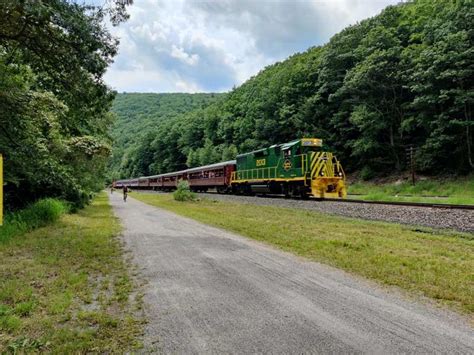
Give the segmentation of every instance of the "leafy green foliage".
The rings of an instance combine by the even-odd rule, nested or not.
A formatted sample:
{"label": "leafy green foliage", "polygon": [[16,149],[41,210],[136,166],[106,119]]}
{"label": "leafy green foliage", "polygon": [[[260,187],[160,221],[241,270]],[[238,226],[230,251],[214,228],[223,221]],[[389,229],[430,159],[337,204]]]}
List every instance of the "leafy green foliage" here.
{"label": "leafy green foliage", "polygon": [[327,149],[335,152],[348,171],[362,170],[367,178],[407,169],[405,149],[412,144],[417,148],[416,163],[419,170],[435,174],[452,173],[467,173],[474,170],[473,144],[474,60],[474,8],[471,1],[417,0],[388,7],[379,15],[349,27],[332,37],[327,45],[312,48],[266,68],[257,75],[206,108],[184,114],[162,123],[138,144],[134,158],[141,155],[147,159],[138,158],[133,165],[138,166],[146,160],[147,169],[120,168],[124,176],[136,176],[145,173],[155,174],[234,158],[237,151],[241,153],[306,136],[314,136],[324,139]]}
{"label": "leafy green foliage", "polygon": [[190,191],[190,188],[188,182],[184,180],[180,180],[178,184],[177,189],[173,194],[173,198],[177,201],[192,201],[196,200],[196,195],[194,192]]}
{"label": "leafy green foliage", "polygon": [[102,77],[117,51],[118,41],[111,37],[105,26],[105,16],[115,17],[114,22],[119,22],[126,17],[124,5],[101,7],[81,5],[77,3],[63,0],[39,1],[25,0],[1,1],[0,10],[1,21],[0,28],[0,150],[5,159],[5,196],[7,209],[21,208],[31,201],[48,196],[67,199],[81,206],[88,201],[90,192],[101,187],[104,176],[104,170],[110,151],[110,140],[106,132],[113,118],[109,112],[115,94],[102,82]]}
{"label": "leafy green foliage", "polygon": [[[111,178],[147,175],[156,169],[155,163],[159,164],[162,155],[159,149],[162,145],[155,141],[156,136],[161,137],[169,123],[181,115],[193,110],[202,109],[224,95],[220,94],[184,94],[180,93],[172,94],[123,93],[117,95],[111,110],[117,115],[117,120],[111,131],[111,135],[114,140],[112,158],[109,164]],[[179,142],[169,142],[176,146]]]}

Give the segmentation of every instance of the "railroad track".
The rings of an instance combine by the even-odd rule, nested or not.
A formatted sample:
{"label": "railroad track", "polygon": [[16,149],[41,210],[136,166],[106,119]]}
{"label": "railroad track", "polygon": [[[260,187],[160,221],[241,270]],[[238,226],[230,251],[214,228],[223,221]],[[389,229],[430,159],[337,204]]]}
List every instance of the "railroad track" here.
{"label": "railroad track", "polygon": [[[310,197],[310,200],[346,203],[372,204],[375,205],[391,205],[398,206],[417,207],[426,208],[449,209],[474,210],[474,205],[449,204],[437,203],[426,203],[412,202],[390,201],[376,201],[372,200],[352,199],[321,198]],[[284,195],[256,195],[257,197],[264,198],[284,198]],[[213,191],[209,191],[205,194],[218,194],[217,192]]]}
{"label": "railroad track", "polygon": [[315,198],[307,199],[286,198],[282,195],[252,196],[224,194],[209,191],[205,193],[199,193],[200,196],[223,201],[264,206],[271,206],[295,209],[301,209],[359,219],[382,221],[415,226],[456,230],[462,232],[474,233],[474,205],[449,205],[437,203],[424,203],[377,201],[372,201],[348,199],[343,200],[337,199],[324,199],[319,201]]}
{"label": "railroad track", "polygon": [[444,209],[455,209],[470,210],[474,210],[474,205],[445,204],[439,203],[426,203],[410,202],[388,201],[375,201],[371,200],[351,199],[345,199],[317,198],[313,199],[320,201],[325,201],[347,203],[375,204],[386,205],[393,205],[415,207],[435,208]]}

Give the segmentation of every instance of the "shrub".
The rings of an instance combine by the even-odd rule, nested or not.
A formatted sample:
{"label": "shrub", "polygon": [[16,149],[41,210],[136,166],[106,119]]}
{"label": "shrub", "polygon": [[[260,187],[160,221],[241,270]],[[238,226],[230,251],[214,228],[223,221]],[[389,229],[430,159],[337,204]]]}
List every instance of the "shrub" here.
{"label": "shrub", "polygon": [[360,173],[360,178],[365,181],[369,180],[375,177],[375,173],[373,169],[367,166],[364,166]]}
{"label": "shrub", "polygon": [[37,201],[25,209],[9,214],[5,216],[4,225],[0,227],[0,242],[4,242],[15,236],[52,223],[58,220],[62,214],[68,212],[69,208],[66,203],[55,199],[48,198]]}
{"label": "shrub", "polygon": [[19,212],[20,216],[27,225],[29,230],[41,227],[54,222],[58,220],[61,215],[67,211],[67,209],[64,203],[58,200],[47,198],[48,199],[43,199],[36,202],[26,209]]}
{"label": "shrub", "polygon": [[173,194],[174,199],[178,201],[192,201],[196,200],[196,195],[194,192],[190,191],[189,185],[187,181],[181,180],[178,184],[177,189]]}
{"label": "shrub", "polygon": [[80,209],[84,208],[85,206],[89,204],[90,200],[90,197],[88,193],[78,188],[71,188],[65,196],[66,200],[71,202],[71,212],[76,212]]}

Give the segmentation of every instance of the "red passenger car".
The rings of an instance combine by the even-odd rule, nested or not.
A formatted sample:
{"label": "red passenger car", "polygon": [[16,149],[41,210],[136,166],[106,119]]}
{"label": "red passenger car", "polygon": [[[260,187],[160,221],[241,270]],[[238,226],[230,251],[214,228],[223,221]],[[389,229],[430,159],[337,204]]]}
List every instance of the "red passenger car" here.
{"label": "red passenger car", "polygon": [[138,180],[138,187],[141,189],[147,189],[149,186],[149,178],[147,177],[140,177]]}
{"label": "red passenger car", "polygon": [[206,191],[211,188],[216,188],[218,192],[226,192],[230,187],[231,174],[235,169],[236,160],[231,161],[223,162],[189,169],[185,170],[186,176],[191,190],[196,191]]}
{"label": "red passenger car", "polygon": [[150,176],[141,177],[137,179],[121,180],[115,182],[115,186],[119,188],[125,185],[136,188],[144,189],[163,190],[168,191],[176,189],[179,181],[182,180],[187,180],[192,191],[205,191],[216,188],[219,193],[230,192],[231,188],[230,184],[232,172],[235,171],[236,160],[223,162],[174,172]]}

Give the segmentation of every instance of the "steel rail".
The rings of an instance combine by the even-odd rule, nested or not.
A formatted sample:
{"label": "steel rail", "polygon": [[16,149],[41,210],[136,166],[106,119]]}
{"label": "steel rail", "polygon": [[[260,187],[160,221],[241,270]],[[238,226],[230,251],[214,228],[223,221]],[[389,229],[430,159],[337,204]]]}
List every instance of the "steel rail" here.
{"label": "steel rail", "polygon": [[[427,208],[448,209],[474,210],[474,205],[447,204],[439,203],[431,203],[427,202],[425,203],[413,202],[391,201],[375,201],[371,200],[351,199],[322,198],[310,197],[306,199],[296,198],[289,197],[289,199],[306,201],[310,200],[324,202],[352,203],[382,205],[392,205],[396,206],[417,207]],[[223,195],[238,196],[255,197],[271,199],[272,198],[286,198],[282,195],[274,194],[263,195],[259,194],[253,195],[239,195],[233,194],[219,193],[216,191],[208,191],[206,192],[195,192],[198,194],[210,194]],[[143,190],[141,191],[160,192],[164,191]]]}
{"label": "steel rail", "polygon": [[[450,209],[474,210],[474,205],[450,204],[437,203],[423,202],[414,202],[392,201],[376,201],[372,200],[352,199],[323,198],[322,198],[310,197],[306,200],[311,200],[325,202],[325,201],[329,202],[350,203],[389,205],[399,206],[416,207],[429,208]],[[256,194],[255,197],[266,198],[286,198],[282,195],[274,194],[262,195]],[[207,194],[219,194],[218,192],[208,191]],[[299,198],[290,198],[293,199],[302,200]],[[245,196],[252,197],[252,195],[243,195]],[[234,195],[237,196],[243,196],[241,195]]]}
{"label": "steel rail", "polygon": [[370,200],[348,199],[344,199],[322,198],[314,198],[315,200],[322,201],[348,203],[376,204],[385,205],[405,206],[410,207],[438,208],[441,209],[453,209],[474,210],[474,205],[447,204],[440,203],[418,202],[413,202],[391,201],[376,201]]}

